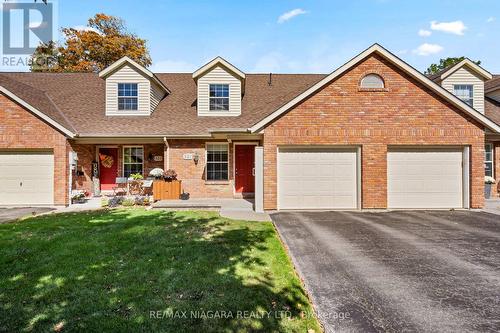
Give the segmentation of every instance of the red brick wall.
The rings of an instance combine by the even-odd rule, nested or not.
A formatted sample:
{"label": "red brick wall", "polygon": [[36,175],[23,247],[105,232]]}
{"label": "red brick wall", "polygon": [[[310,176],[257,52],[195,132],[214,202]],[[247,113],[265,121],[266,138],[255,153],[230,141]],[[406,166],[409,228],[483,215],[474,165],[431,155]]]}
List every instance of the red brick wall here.
{"label": "red brick wall", "polygon": [[[197,198],[209,197],[216,198],[233,198],[233,144],[229,144],[229,181],[209,182],[205,182],[206,147],[206,140],[168,140],[169,146],[169,154],[170,168],[176,171],[180,180],[182,180],[182,187],[184,191],[190,193],[190,197]],[[184,160],[183,155],[187,153],[197,153],[199,156],[199,161],[196,165],[193,160]],[[215,142],[228,143],[223,140],[219,141],[216,140],[208,142]]]}
{"label": "red brick wall", "polygon": [[[482,207],[484,202],[484,130],[480,125],[386,61],[381,57],[375,55],[369,57],[284,115],[269,126],[264,131],[264,209],[277,209],[276,162],[277,146],[282,145],[311,144],[316,145],[362,145],[362,208],[387,208],[387,172],[386,157],[388,145],[467,145],[471,147],[471,207],[476,208]],[[363,91],[359,89],[359,81],[365,75],[374,72],[379,74],[385,79],[386,89],[382,91]]]}
{"label": "red brick wall", "polygon": [[68,177],[69,179],[68,156],[69,149],[65,136],[42,120],[33,115],[33,114],[3,95],[0,95],[0,149],[44,149],[53,151],[54,155],[54,203],[57,205],[67,205],[69,200],[68,197]]}

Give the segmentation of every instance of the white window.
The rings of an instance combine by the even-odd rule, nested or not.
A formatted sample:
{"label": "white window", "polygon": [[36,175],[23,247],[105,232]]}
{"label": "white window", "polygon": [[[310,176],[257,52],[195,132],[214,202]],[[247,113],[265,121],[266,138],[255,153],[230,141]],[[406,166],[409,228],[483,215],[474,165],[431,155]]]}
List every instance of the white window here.
{"label": "white window", "polygon": [[493,154],[494,156],[493,149],[493,144],[489,143],[485,144],[485,176],[488,176],[493,177]]}
{"label": "white window", "polygon": [[229,111],[229,84],[209,84],[209,97],[210,101],[209,108],[210,111]]}
{"label": "white window", "polygon": [[454,85],[454,94],[463,101],[472,107],[473,107],[473,86],[471,85]]}
{"label": "white window", "polygon": [[382,77],[376,74],[368,74],[361,80],[360,87],[363,88],[373,89],[373,88],[377,89],[381,89],[385,87]]}
{"label": "white window", "polygon": [[222,143],[211,143],[207,145],[207,152],[206,175],[206,180],[212,181],[215,180],[228,180],[228,144]]}
{"label": "white window", "polygon": [[138,83],[118,83],[118,110],[138,110]]}
{"label": "white window", "polygon": [[142,146],[125,146],[123,149],[123,176],[128,177],[132,174],[138,173],[143,174],[143,165],[144,157],[143,159],[144,153]]}

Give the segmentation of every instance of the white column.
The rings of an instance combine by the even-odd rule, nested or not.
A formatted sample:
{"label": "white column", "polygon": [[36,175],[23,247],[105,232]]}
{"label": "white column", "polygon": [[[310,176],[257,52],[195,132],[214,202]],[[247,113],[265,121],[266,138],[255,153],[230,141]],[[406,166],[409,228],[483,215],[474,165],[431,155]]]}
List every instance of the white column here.
{"label": "white column", "polygon": [[264,194],[264,177],[263,173],[264,169],[263,147],[257,145],[255,148],[255,205],[255,212],[264,212],[263,206]]}

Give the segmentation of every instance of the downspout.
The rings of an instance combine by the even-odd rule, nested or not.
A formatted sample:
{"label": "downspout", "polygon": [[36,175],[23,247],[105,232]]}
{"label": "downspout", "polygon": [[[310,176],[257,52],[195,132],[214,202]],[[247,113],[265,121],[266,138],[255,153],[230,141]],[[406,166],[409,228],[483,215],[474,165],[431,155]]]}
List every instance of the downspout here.
{"label": "downspout", "polygon": [[166,150],[164,150],[164,163],[165,171],[169,169],[170,169],[169,151],[170,149],[168,141],[166,137],[163,138],[164,142],[165,146],[166,146]]}

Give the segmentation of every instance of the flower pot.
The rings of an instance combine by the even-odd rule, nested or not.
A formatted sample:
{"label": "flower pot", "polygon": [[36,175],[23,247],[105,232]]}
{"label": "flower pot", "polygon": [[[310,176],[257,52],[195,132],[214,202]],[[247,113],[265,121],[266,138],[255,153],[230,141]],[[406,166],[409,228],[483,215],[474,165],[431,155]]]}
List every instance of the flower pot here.
{"label": "flower pot", "polygon": [[490,199],[491,195],[491,190],[492,184],[487,184],[489,183],[485,184],[484,194],[486,199]]}

